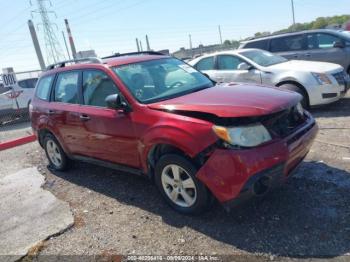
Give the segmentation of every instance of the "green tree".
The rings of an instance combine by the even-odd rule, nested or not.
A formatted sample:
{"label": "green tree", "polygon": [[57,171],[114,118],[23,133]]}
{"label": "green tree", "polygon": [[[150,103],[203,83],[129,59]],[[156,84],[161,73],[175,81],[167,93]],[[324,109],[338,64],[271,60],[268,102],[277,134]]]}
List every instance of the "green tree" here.
{"label": "green tree", "polygon": [[316,19],[313,23],[311,29],[318,29],[325,28],[328,24],[329,26],[329,20],[327,23],[327,19],[323,17],[320,17]]}
{"label": "green tree", "polygon": [[232,44],[230,40],[225,40],[223,44],[225,46],[231,46]]}

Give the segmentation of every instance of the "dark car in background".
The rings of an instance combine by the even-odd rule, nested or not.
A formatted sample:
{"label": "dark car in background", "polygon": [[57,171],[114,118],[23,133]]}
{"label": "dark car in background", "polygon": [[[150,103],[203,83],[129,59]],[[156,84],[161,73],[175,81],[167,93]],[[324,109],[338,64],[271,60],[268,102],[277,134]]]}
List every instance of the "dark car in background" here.
{"label": "dark car in background", "polygon": [[323,29],[312,30],[289,33],[264,37],[242,42],[239,48],[256,48],[266,50],[280,55],[288,59],[292,59],[329,62],[338,64],[344,67],[348,74],[350,74],[350,35],[347,31],[342,31]]}

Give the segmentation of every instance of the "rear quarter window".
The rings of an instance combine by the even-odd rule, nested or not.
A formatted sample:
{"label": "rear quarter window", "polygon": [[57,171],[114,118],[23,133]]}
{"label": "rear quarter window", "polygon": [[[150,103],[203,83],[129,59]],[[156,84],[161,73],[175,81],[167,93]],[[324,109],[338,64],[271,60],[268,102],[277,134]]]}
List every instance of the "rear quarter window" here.
{"label": "rear quarter window", "polygon": [[270,46],[270,51],[273,52],[280,52],[297,51],[301,51],[306,49],[306,44],[305,40],[304,35],[292,35],[294,36],[290,36],[275,38],[271,39]]}
{"label": "rear quarter window", "polygon": [[204,58],[199,61],[195,66],[196,69],[200,71],[210,70],[214,70],[214,57],[206,57],[208,58]]}
{"label": "rear quarter window", "polygon": [[261,40],[259,41],[255,41],[246,43],[243,47],[244,48],[253,48],[265,50],[268,50],[268,40]]}
{"label": "rear quarter window", "polygon": [[46,76],[41,78],[38,83],[36,90],[36,97],[37,97],[43,100],[49,100],[51,87],[54,77],[54,75],[49,75],[51,76]]}

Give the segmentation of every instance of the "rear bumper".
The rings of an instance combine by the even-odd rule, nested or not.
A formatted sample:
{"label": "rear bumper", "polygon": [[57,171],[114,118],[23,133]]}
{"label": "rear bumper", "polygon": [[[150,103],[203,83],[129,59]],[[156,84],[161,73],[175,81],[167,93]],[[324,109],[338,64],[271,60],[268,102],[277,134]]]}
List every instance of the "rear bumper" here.
{"label": "rear bumper", "polygon": [[[225,206],[234,206],[245,200],[257,195],[262,195],[272,188],[278,186],[285,181],[302,161],[310,150],[313,141],[317,134],[318,128],[313,118],[310,115],[307,122],[294,133],[287,137],[256,148],[243,150],[238,150],[216,149],[198,172],[196,177],[204,183],[218,200]],[[262,190],[263,186],[268,186],[268,190]]]}

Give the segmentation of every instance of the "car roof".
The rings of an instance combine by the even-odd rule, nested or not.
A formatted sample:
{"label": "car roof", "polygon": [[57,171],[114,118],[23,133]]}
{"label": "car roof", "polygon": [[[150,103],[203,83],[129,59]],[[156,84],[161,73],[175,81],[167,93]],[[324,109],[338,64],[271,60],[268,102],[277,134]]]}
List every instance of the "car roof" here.
{"label": "car roof", "polygon": [[250,51],[254,51],[259,50],[257,51],[262,51],[262,50],[254,48],[247,48],[245,49],[239,49],[223,51],[213,52],[214,53],[205,54],[194,59],[190,61],[190,64],[195,63],[204,58],[220,55],[239,55],[244,52]]}
{"label": "car roof", "polygon": [[241,44],[243,44],[258,41],[265,40],[282,37],[283,36],[291,36],[300,34],[311,33],[318,33],[322,32],[327,33],[336,33],[334,34],[340,33],[336,30],[328,29],[314,29],[312,30],[306,30],[293,32],[289,32],[277,34],[274,34],[266,36],[253,38],[243,41],[241,41]]}
{"label": "car roof", "polygon": [[[90,63],[89,58],[73,61],[75,60],[67,61],[67,63],[75,63],[71,65],[65,65],[65,60],[64,62],[60,62],[55,65],[62,65],[51,69],[46,70],[41,76],[44,76],[57,73],[62,72],[73,70],[85,69],[93,67],[93,68],[104,67],[113,67],[142,62],[161,59],[167,58],[171,57],[167,55],[157,54],[129,53],[131,54],[119,55],[103,58],[102,60],[97,58],[92,58]],[[86,61],[83,63],[79,63],[79,61]],[[55,66],[52,65],[48,67]]]}
{"label": "car roof", "polygon": [[131,55],[129,56],[122,56],[104,59],[103,60],[104,63],[111,67],[119,66],[129,64],[142,62],[147,61],[160,59],[164,58],[168,58],[171,56],[161,55]]}

